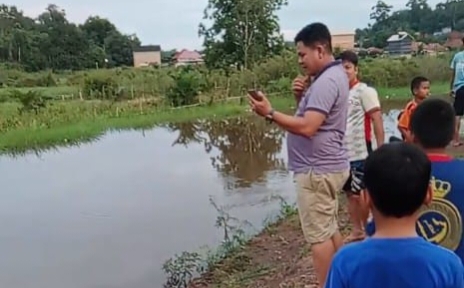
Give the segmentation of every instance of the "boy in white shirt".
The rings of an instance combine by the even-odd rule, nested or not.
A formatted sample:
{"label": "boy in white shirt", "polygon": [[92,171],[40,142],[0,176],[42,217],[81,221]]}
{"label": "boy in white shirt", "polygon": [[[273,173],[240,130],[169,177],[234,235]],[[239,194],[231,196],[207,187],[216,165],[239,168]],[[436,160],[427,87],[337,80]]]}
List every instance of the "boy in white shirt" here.
{"label": "boy in white shirt", "polygon": [[343,189],[347,193],[348,199],[348,209],[353,227],[351,234],[345,240],[345,242],[350,242],[362,240],[365,238],[364,228],[367,222],[368,215],[364,215],[359,207],[359,195],[362,190],[365,189],[363,181],[364,169],[364,162],[367,157],[373,150],[384,143],[384,130],[381,109],[377,91],[373,88],[358,80],[358,56],[353,52],[348,50],[341,53],[339,58],[342,62],[350,81],[349,108],[345,138],[345,142],[348,149],[351,171],[350,176]]}

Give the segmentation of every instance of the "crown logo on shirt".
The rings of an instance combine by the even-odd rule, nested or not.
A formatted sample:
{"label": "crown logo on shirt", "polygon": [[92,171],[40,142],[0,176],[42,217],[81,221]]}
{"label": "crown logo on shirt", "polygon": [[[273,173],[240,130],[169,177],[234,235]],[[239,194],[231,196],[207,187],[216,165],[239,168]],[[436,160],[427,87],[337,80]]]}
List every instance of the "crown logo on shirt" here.
{"label": "crown logo on shirt", "polygon": [[433,190],[433,194],[434,198],[444,198],[451,190],[451,184],[448,182],[440,180],[438,180],[433,177],[432,178],[430,182],[430,183]]}

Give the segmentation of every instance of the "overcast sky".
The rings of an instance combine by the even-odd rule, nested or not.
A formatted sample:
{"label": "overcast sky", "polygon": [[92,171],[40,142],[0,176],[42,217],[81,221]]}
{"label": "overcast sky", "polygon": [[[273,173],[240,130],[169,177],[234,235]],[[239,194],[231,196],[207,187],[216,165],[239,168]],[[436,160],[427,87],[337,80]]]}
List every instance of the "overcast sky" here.
{"label": "overcast sky", "polygon": [[[203,10],[207,4],[207,0],[135,0],[131,1],[123,0],[46,0],[17,0],[7,1],[9,5],[14,4],[28,16],[35,17],[43,11],[49,3],[55,4],[66,11],[69,21],[81,23],[91,15],[97,15],[108,19],[112,22],[124,33],[136,33],[141,40],[143,44],[156,44],[161,45],[163,50],[175,48],[180,49],[184,48],[193,49],[200,48],[202,41],[198,37],[198,25],[203,15]],[[358,0],[354,1],[340,0],[319,1],[313,0],[289,0],[290,4],[279,12],[281,29],[287,39],[291,40],[297,31],[305,25],[315,21],[321,21],[328,25],[332,33],[353,31],[357,28],[366,26],[369,21],[370,10],[377,0]],[[384,0],[398,10],[405,6],[406,0]],[[435,5],[440,1],[434,0],[429,0],[430,5]]]}

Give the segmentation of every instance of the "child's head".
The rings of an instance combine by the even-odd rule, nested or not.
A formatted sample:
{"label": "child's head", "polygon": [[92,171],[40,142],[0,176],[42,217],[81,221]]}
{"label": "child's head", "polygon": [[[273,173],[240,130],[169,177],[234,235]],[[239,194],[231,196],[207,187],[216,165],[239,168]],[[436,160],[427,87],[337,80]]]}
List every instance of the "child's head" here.
{"label": "child's head", "polygon": [[393,218],[400,218],[415,217],[420,207],[424,204],[430,203],[432,196],[432,192],[429,188],[429,183],[431,175],[431,163],[425,153],[414,145],[402,142],[397,142],[383,145],[369,155],[365,162],[364,181],[368,192],[363,194],[364,205],[370,206],[374,213],[374,217]]}
{"label": "child's head", "polygon": [[342,52],[338,58],[339,59],[340,59],[350,81],[350,82],[354,81],[357,77],[358,71],[358,57],[356,53],[352,51],[348,50],[346,50]]}
{"label": "child's head", "polygon": [[412,79],[410,87],[411,91],[411,92],[415,98],[419,99],[417,100],[422,100],[428,97],[430,93],[430,81],[426,78],[422,76],[418,76]]}
{"label": "child's head", "polygon": [[418,105],[411,117],[410,124],[410,130],[413,135],[414,142],[424,149],[444,149],[450,142],[452,140],[455,128],[455,112],[451,105],[446,101],[439,99],[427,99]]}

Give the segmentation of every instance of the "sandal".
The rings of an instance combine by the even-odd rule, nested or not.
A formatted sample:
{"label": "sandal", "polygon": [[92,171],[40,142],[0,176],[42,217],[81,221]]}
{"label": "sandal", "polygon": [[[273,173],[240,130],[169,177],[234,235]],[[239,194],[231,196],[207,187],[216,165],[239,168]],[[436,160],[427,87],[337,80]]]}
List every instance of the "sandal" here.
{"label": "sandal", "polygon": [[461,142],[456,142],[451,145],[454,147],[459,147],[463,145],[463,143]]}

